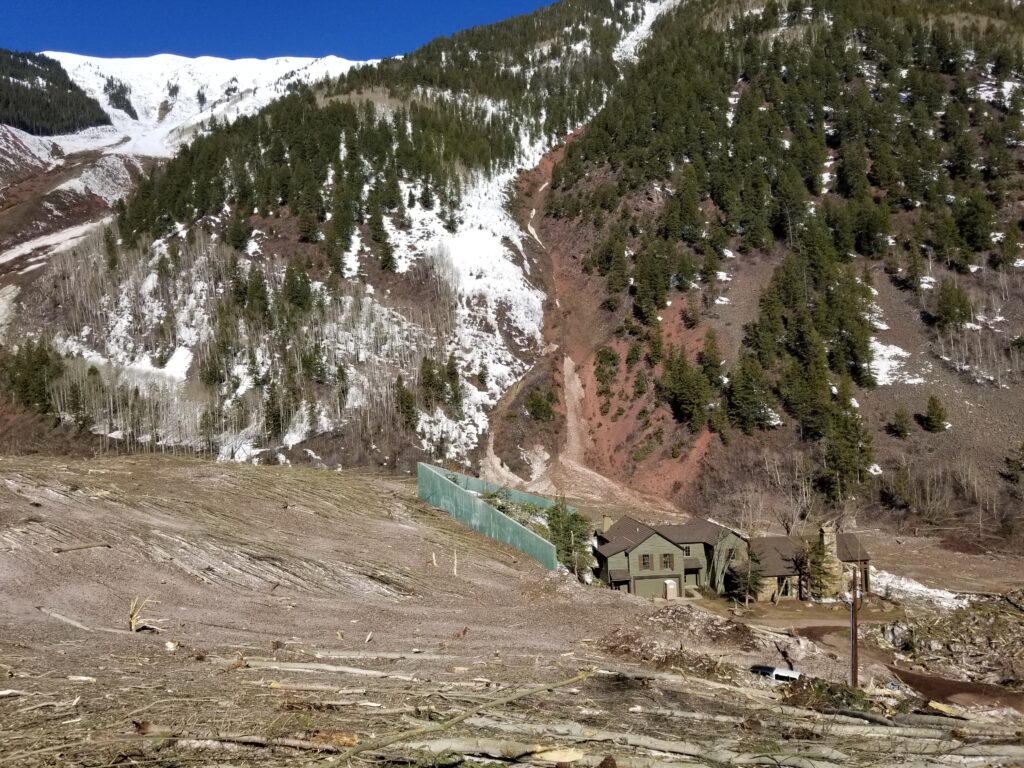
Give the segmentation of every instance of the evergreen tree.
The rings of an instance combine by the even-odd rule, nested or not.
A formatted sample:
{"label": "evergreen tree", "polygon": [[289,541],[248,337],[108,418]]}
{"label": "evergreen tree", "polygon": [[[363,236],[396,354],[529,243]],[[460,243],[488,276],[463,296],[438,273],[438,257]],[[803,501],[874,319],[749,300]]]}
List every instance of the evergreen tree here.
{"label": "evergreen tree", "polygon": [[395,383],[395,403],[400,425],[406,430],[411,432],[416,430],[419,422],[419,414],[416,407],[416,399],[414,393],[406,387],[403,377],[399,374]]}
{"label": "evergreen tree", "polygon": [[748,555],[742,563],[730,563],[727,568],[725,580],[726,590],[725,594],[730,599],[748,604],[751,599],[757,600],[764,583],[763,570],[759,558],[754,550],[748,546]]}
{"label": "evergreen tree", "polygon": [[891,420],[887,426],[887,431],[893,436],[903,440],[909,436],[911,425],[911,418],[906,409],[901,408],[895,411]]}
{"label": "evergreen tree", "polygon": [[769,404],[770,392],[767,379],[756,356],[745,352],[733,368],[726,391],[729,420],[746,434],[753,434],[754,430],[768,427],[770,413]]}
{"label": "evergreen tree", "polygon": [[593,568],[594,562],[591,550],[591,532],[587,519],[565,504],[564,499],[559,498],[554,505],[546,510],[546,519],[550,540],[555,545],[558,561],[580,579]]}
{"label": "evergreen tree", "polygon": [[281,402],[276,382],[271,382],[266,389],[263,404],[265,429],[268,440],[273,441],[280,438],[284,429],[282,414]]}
{"label": "evergreen tree", "polygon": [[934,433],[944,432],[946,429],[946,421],[947,417],[945,409],[938,397],[934,395],[930,395],[928,400],[925,414],[923,419],[922,426],[928,431]]}
{"label": "evergreen tree", "polygon": [[943,329],[960,330],[972,318],[972,309],[970,300],[965,291],[961,288],[951,279],[944,278],[941,282],[937,293],[935,315],[936,324]]}
{"label": "evergreen tree", "polygon": [[1005,461],[1006,469],[1004,474],[1008,481],[1016,485],[1021,484],[1024,479],[1024,443],[1021,443],[1018,449],[1005,457]]}
{"label": "evergreen tree", "polygon": [[709,329],[705,334],[703,348],[700,357],[700,362],[702,371],[709,384],[714,388],[719,388],[722,383],[722,370],[723,362],[716,335],[713,329]]}
{"label": "evergreen tree", "polygon": [[825,436],[826,471],[825,482],[831,497],[837,501],[847,498],[861,482],[873,459],[871,435],[865,427],[857,408],[852,405],[852,391],[849,379],[844,378],[840,385]]}
{"label": "evergreen tree", "polygon": [[708,407],[711,396],[710,387],[700,368],[695,367],[688,362],[684,353],[672,353],[665,364],[665,372],[659,384],[662,399],[668,404],[677,420],[689,425],[692,431],[697,431],[705,425],[708,419]]}

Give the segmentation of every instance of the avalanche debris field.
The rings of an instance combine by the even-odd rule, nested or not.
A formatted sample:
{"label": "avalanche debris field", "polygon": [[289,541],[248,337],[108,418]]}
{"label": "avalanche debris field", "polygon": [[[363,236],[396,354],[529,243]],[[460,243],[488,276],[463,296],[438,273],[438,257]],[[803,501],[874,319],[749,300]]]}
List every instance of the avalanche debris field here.
{"label": "avalanche debris field", "polygon": [[854,716],[783,702],[779,691],[728,665],[703,663],[695,652],[669,654],[656,663],[608,640],[644,636],[660,607],[626,595],[582,587],[474,534],[417,501],[412,482],[359,474],[215,464],[179,458],[110,458],[75,462],[33,457],[0,460],[0,766],[258,766],[381,763],[452,766],[462,762],[594,766],[633,768],[705,765],[1011,765],[1024,759],[1019,718],[972,716],[972,720],[895,713]]}

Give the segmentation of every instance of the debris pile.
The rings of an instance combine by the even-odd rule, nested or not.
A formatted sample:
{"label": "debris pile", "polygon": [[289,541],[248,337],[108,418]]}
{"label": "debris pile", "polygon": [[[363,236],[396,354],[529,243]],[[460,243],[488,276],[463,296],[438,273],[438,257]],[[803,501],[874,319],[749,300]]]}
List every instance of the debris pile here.
{"label": "debris pile", "polygon": [[1024,690],[1024,590],[1018,590],[1001,597],[978,597],[969,607],[935,614],[917,615],[881,627],[878,638],[883,647],[895,649],[899,656],[920,665],[929,671],[960,680],[997,684]]}

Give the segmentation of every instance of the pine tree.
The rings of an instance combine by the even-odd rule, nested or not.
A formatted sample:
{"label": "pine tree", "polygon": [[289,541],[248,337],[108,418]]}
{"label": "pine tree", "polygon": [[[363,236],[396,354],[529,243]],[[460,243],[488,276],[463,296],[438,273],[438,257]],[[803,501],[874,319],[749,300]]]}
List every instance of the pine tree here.
{"label": "pine tree", "polygon": [[927,431],[934,433],[939,433],[946,430],[946,421],[947,417],[945,409],[938,397],[933,394],[929,396],[925,413],[922,425]]}
{"label": "pine tree", "polygon": [[852,404],[852,390],[850,380],[845,377],[840,385],[825,434],[826,482],[833,500],[838,501],[849,497],[853,489],[860,484],[873,458],[871,435],[864,425],[859,412]]}
{"label": "pine tree", "polygon": [[972,308],[970,300],[965,291],[961,288],[951,279],[945,278],[941,281],[937,294],[935,316],[935,322],[942,329],[960,330],[972,318]]}
{"label": "pine tree", "polygon": [[758,555],[752,548],[748,546],[747,558],[743,562],[737,563],[733,562],[728,565],[725,582],[726,586],[726,596],[733,600],[747,604],[751,599],[757,600],[764,583],[763,570]]}
{"label": "pine tree", "polygon": [[726,399],[730,421],[747,435],[753,434],[755,429],[768,427],[770,411],[769,405],[770,391],[766,376],[755,355],[748,353],[744,353],[732,371],[726,391]]}
{"label": "pine tree", "polygon": [[887,431],[893,436],[901,440],[906,439],[909,435],[911,424],[911,418],[906,409],[901,408],[895,411],[891,420],[887,426]]}
{"label": "pine tree", "polygon": [[722,385],[722,369],[723,363],[721,353],[717,341],[717,337],[713,329],[709,329],[705,335],[700,360],[702,371],[709,384],[716,389]]}
{"label": "pine tree", "polygon": [[1016,485],[1021,484],[1024,479],[1024,443],[1023,441],[1018,449],[1005,457],[1006,470],[1004,474],[1008,481]]}
{"label": "pine tree", "polygon": [[659,388],[663,399],[668,404],[677,420],[689,425],[692,431],[697,431],[705,425],[708,419],[708,407],[711,395],[710,387],[701,370],[688,362],[684,353],[673,353],[665,363],[665,372],[660,382]]}
{"label": "pine tree", "polygon": [[580,579],[595,566],[591,550],[591,533],[588,521],[576,511],[566,505],[563,498],[559,498],[554,505],[547,509],[545,514],[550,541],[555,545],[558,561]]}
{"label": "pine tree", "polygon": [[826,564],[828,554],[822,542],[816,539],[812,542],[806,543],[798,549],[794,556],[793,566],[799,575],[801,587],[801,595],[808,595],[815,599],[827,598],[831,585],[831,579]]}
{"label": "pine tree", "polygon": [[283,422],[281,404],[277,383],[272,381],[267,387],[263,404],[265,429],[268,440],[273,441],[279,438],[283,432]]}
{"label": "pine tree", "polygon": [[415,431],[419,422],[419,415],[416,406],[416,399],[414,393],[406,387],[403,377],[399,374],[395,383],[395,403],[400,425],[409,432]]}

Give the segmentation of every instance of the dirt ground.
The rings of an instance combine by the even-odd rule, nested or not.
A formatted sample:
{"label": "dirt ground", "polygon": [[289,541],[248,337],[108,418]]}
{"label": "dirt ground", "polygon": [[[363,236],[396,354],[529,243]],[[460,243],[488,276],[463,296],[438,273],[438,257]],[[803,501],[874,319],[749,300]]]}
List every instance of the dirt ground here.
{"label": "dirt ground", "polygon": [[[695,607],[661,605],[607,590],[584,587],[476,534],[417,501],[410,482],[363,474],[217,464],[172,456],[78,458],[0,457],[0,766],[64,766],[307,765],[346,762],[345,750],[366,747],[360,759],[407,762],[426,751],[549,765],[540,747],[564,749],[575,764],[596,766],[606,755],[631,768],[721,764],[855,765],[885,762],[897,743],[901,762],[914,761],[923,749],[954,752],[989,735],[958,736],[949,728],[921,728],[922,737],[903,743],[900,728],[888,731],[859,720],[781,705],[780,690],[744,670],[754,660],[774,661],[770,631],[760,650],[747,642],[751,632]],[[1016,727],[982,714],[985,724],[956,720],[956,728],[979,728],[1015,740]],[[569,684],[497,707],[493,700],[568,680]],[[375,746],[375,739],[411,728],[427,729],[391,747]],[[146,600],[134,621],[160,631],[130,633],[132,602]],[[714,655],[701,651],[705,625],[716,627]],[[461,716],[467,719],[433,732],[442,720]],[[787,639],[813,656],[813,642]],[[1014,753],[1001,745],[992,754]]]}

